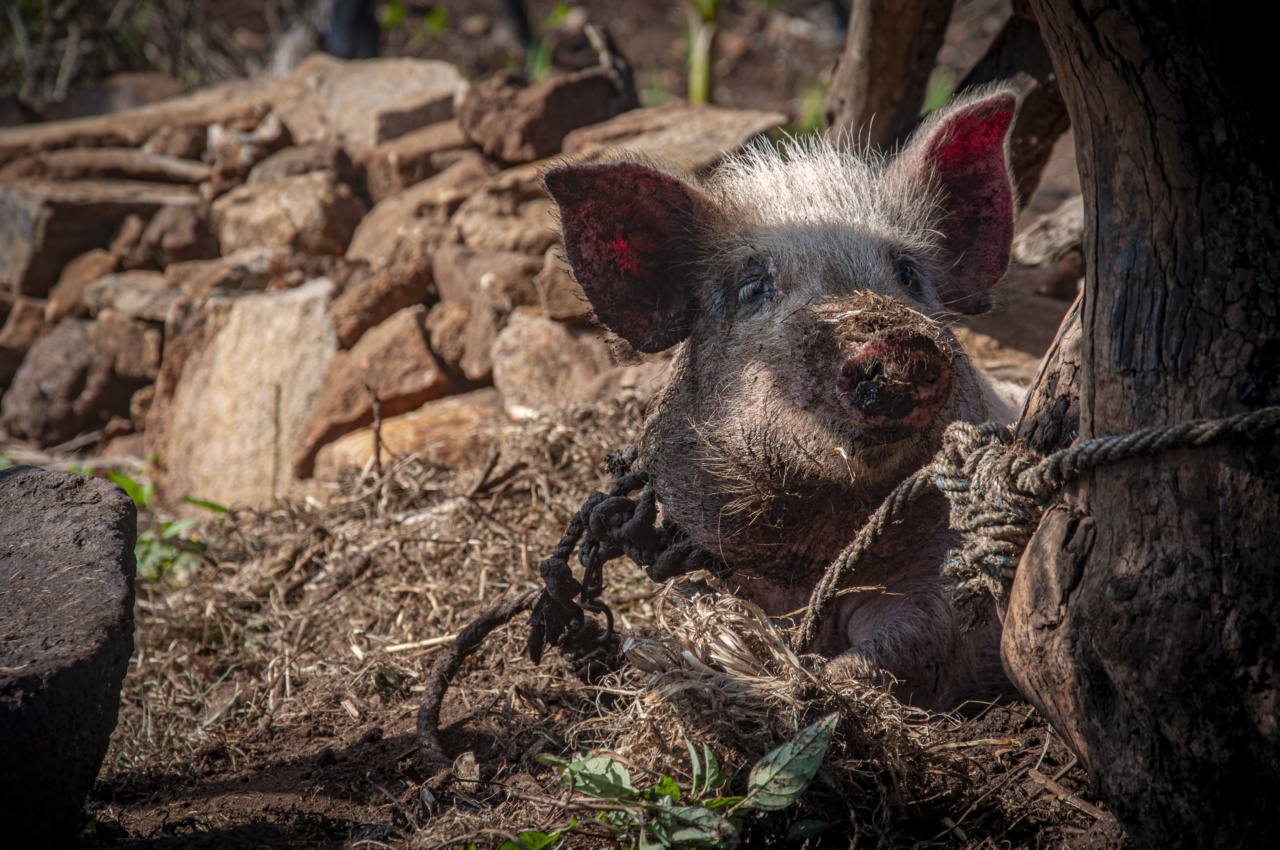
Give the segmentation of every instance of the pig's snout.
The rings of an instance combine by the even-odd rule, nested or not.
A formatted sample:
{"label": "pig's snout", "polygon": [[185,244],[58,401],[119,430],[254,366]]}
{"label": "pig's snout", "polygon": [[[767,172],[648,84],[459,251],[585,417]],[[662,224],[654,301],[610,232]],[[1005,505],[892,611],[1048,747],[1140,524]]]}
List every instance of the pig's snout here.
{"label": "pig's snout", "polygon": [[842,404],[848,409],[854,425],[862,429],[919,428],[928,424],[950,396],[953,372],[948,359],[933,340],[918,333],[898,330],[879,335],[848,350],[840,370],[838,390]]}

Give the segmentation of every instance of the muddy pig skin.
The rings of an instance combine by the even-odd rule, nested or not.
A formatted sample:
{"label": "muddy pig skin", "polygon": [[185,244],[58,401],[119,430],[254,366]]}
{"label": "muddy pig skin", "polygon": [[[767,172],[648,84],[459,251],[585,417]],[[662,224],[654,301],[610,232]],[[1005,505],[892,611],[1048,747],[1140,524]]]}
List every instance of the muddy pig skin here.
{"label": "muddy pig skin", "polygon": [[[693,183],[645,162],[566,164],[546,172],[545,185],[557,203],[569,262],[600,323],[640,353],[678,347],[672,377],[647,414],[639,453],[669,518],[734,570],[728,587],[778,617],[802,611],[818,578],[892,489],[935,453],[948,423],[1010,416],[948,329],[951,317],[989,309],[991,288],[1006,272],[1015,222],[1006,140],[1018,104],[1013,93],[997,89],[954,102],[933,115],[896,157],[867,159],[823,141],[795,142],[780,152],[765,144],[729,160],[703,181]],[[943,597],[939,571],[945,552],[956,543],[942,498],[930,496],[865,558],[853,578],[861,590],[843,595],[813,650],[829,658],[823,675],[890,683],[903,701],[931,709],[952,709],[963,700],[989,698],[1010,690],[998,654],[999,622],[964,636]]]}

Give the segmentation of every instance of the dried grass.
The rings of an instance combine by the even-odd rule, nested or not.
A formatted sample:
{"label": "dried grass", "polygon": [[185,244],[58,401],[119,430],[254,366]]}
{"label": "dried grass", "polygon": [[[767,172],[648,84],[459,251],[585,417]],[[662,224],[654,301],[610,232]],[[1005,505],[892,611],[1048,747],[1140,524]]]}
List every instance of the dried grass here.
{"label": "dried grass", "polygon": [[211,562],[171,587],[139,587],[137,649],[98,797],[112,801],[99,813],[138,837],[153,833],[179,806],[196,807],[205,827],[232,829],[256,817],[227,803],[240,786],[293,794],[287,846],[316,846],[316,834],[355,840],[352,846],[445,847],[469,840],[491,847],[519,829],[563,827],[571,814],[553,773],[534,759],[596,748],[616,752],[643,772],[689,780],[685,740],[711,745],[737,789],[756,759],[833,709],[842,716],[835,743],[803,805],[805,815],[835,821],[840,841],[885,846],[1045,846],[1105,831],[1114,845],[1117,833],[1081,797],[1083,774],[1047,726],[1024,705],[998,706],[964,720],[915,712],[878,690],[852,685],[834,689],[813,674],[814,658],[796,658],[775,626],[756,609],[729,597],[661,591],[625,560],[606,567],[606,598],[627,635],[628,665],[597,687],[585,687],[554,654],[537,668],[526,658],[524,617],[496,632],[464,667],[445,701],[445,743],[454,753],[474,752],[474,769],[463,759],[445,801],[424,806],[412,760],[420,685],[441,647],[496,597],[539,584],[537,569],[591,489],[607,489],[602,459],[637,436],[639,409],[629,406],[611,410],[579,409],[513,429],[496,442],[487,463],[467,473],[438,470],[414,455],[352,477],[328,504],[287,504],[270,511],[239,511],[210,531]]}

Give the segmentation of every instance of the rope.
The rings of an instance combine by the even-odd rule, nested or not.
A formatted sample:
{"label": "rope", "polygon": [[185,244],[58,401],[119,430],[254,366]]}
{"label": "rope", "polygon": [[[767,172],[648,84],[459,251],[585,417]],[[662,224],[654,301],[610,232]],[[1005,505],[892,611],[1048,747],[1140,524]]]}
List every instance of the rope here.
{"label": "rope", "polygon": [[1136,457],[1157,455],[1174,449],[1205,446],[1231,438],[1253,440],[1280,430],[1280,407],[1273,406],[1221,419],[1193,421],[1144,429],[1124,436],[1094,438],[1044,457],[1014,435],[1011,427],[995,424],[952,423],[944,434],[942,448],[929,463],[894,489],[837,559],[829,567],[811,595],[806,615],[793,637],[793,650],[806,653],[833,607],[838,591],[862,557],[879,541],[889,524],[901,518],[912,504],[933,485],[951,502],[951,526],[963,536],[963,546],[948,553],[942,569],[947,599],[961,615],[963,629],[968,630],[985,621],[991,598],[1005,602],[1019,559],[1054,496],[1082,471]]}

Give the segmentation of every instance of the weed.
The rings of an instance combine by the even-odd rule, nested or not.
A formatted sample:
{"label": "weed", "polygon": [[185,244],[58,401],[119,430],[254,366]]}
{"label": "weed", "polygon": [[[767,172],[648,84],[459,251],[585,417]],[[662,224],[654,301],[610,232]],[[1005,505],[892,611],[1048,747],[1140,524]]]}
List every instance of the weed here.
{"label": "weed", "polygon": [[[691,783],[687,793],[671,776],[662,776],[649,787],[638,787],[626,762],[609,754],[593,754],[569,761],[545,754],[538,759],[559,769],[561,781],[572,794],[581,795],[582,808],[598,811],[597,822],[612,835],[614,846],[636,846],[644,850],[692,848],[732,848],[741,844],[750,819],[789,808],[797,802],[822,763],[839,715],[833,714],[802,730],[794,739],[768,753],[751,769],[745,794],[725,797],[719,793],[727,781],[712,750],[704,744],[700,755],[692,743],[686,740],[691,764]],[[525,832],[517,837],[527,847],[548,847],[563,834],[576,829],[576,820],[557,833]],[[804,839],[824,830],[827,824],[803,819],[791,823],[787,838]]]}
{"label": "weed", "polygon": [[[139,510],[139,529],[135,550],[138,576],[156,583],[171,575],[179,574],[197,566],[206,550],[206,544],[200,539],[198,519],[165,520],[158,517],[154,505],[154,483],[148,480],[141,481],[119,471],[110,471],[107,475],[108,480],[122,488]],[[187,496],[183,501],[219,513],[227,513],[227,508],[212,502]]]}

